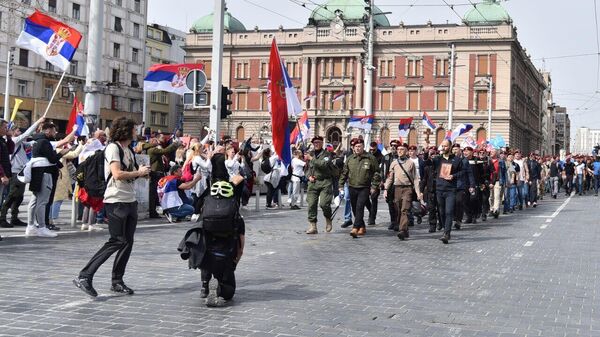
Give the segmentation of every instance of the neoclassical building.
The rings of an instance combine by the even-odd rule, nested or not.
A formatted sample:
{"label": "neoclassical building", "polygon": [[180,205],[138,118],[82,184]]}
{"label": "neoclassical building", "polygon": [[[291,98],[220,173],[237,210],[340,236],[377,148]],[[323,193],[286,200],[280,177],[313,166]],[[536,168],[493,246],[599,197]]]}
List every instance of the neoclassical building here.
{"label": "neoclassical building", "polygon": [[[374,125],[371,137],[385,141],[398,137],[398,123],[401,118],[414,117],[408,143],[422,146],[441,141],[448,127],[448,113],[450,102],[450,46],[455,45],[455,80],[453,124],[470,123],[474,125],[473,135],[479,139],[487,139],[489,81],[492,81],[491,104],[493,121],[491,136],[502,135],[509,145],[528,151],[540,150],[542,143],[541,125],[543,95],[546,85],[542,76],[517,38],[517,30],[505,9],[495,0],[485,0],[467,13],[461,24],[432,24],[417,25],[391,24],[384,14],[376,15],[373,100]],[[233,89],[233,115],[222,123],[222,133],[241,139],[252,134],[268,135],[270,128],[267,106],[267,70],[271,40],[276,37],[282,56],[304,107],[308,112],[313,133],[324,136],[331,143],[344,142],[349,116],[365,114],[365,72],[361,57],[365,29],[363,0],[330,0],[325,4],[313,11],[304,27],[287,29],[282,27],[276,30],[248,29],[229,12],[225,12],[225,34],[223,83]],[[195,21],[186,40],[186,61],[204,63],[210,76],[212,44],[212,14]],[[184,121],[186,132],[198,132],[208,121],[208,111],[186,110]],[[428,137],[420,118],[425,110],[438,125],[438,130]],[[316,98],[302,102],[312,92],[316,93]],[[333,101],[333,97],[343,91],[343,99]]]}

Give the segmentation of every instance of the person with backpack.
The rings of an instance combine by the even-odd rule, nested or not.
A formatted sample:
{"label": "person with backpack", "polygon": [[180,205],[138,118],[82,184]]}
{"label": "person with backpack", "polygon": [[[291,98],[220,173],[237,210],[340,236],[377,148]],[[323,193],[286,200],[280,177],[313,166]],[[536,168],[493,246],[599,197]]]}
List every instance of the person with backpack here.
{"label": "person with backpack", "polygon": [[[90,296],[96,297],[97,293],[92,284],[93,278],[98,269],[112,254],[117,253],[112,270],[112,284],[111,291],[116,293],[132,295],[134,291],[124,284],[123,277],[132,250],[133,240],[138,218],[138,204],[136,198],[134,184],[135,180],[141,177],[147,177],[150,172],[150,166],[137,167],[133,151],[130,147],[131,142],[137,137],[135,121],[122,117],[113,121],[113,125],[110,134],[111,142],[103,152],[102,165],[97,165],[96,169],[104,173],[101,180],[105,182],[104,199],[104,205],[108,219],[110,238],[90,260],[80,272],[78,278],[73,280],[74,285]],[[94,157],[90,157],[86,161],[90,161]]]}

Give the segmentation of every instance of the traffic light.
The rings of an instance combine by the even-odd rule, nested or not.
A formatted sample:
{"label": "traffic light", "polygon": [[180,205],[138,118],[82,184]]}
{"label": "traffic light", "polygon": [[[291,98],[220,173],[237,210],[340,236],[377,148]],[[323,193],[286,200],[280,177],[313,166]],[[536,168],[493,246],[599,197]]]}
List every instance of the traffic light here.
{"label": "traffic light", "polygon": [[222,86],[221,91],[221,102],[220,119],[224,119],[228,117],[228,116],[232,114],[232,110],[229,110],[232,103],[231,99],[230,101],[230,96],[233,92],[228,87],[224,86]]}

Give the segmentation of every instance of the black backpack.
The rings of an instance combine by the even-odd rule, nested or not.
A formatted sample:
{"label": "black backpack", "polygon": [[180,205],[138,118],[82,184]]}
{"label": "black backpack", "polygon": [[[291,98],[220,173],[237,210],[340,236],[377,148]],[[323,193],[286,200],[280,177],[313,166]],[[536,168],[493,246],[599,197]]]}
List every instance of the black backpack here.
{"label": "black backpack", "polygon": [[235,197],[226,198],[209,195],[205,198],[202,212],[203,228],[206,231],[216,236],[223,237],[229,237],[234,235],[237,227],[236,223],[239,217],[239,206]]}
{"label": "black backpack", "polygon": [[[98,150],[77,167],[75,175],[78,186],[86,190],[88,195],[92,197],[103,198],[106,190],[107,182],[113,177],[111,172],[105,180],[105,150]],[[124,150],[118,145],[121,167],[122,171],[127,169],[124,163]],[[138,166],[134,155],[134,165],[137,170]]]}
{"label": "black backpack", "polygon": [[272,173],[271,172],[273,167],[271,166],[269,158],[266,158],[261,161],[261,166],[260,166],[262,171],[266,174]]}

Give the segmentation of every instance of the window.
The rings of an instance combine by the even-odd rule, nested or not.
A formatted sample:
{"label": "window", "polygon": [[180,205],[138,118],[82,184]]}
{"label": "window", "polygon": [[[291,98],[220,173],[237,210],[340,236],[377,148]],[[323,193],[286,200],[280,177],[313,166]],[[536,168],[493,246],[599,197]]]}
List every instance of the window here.
{"label": "window", "polygon": [[414,111],[419,110],[419,91],[409,91],[408,94],[408,105],[409,109],[408,110]]}
{"label": "window", "polygon": [[240,62],[236,63],[236,78],[239,79],[245,79],[249,78],[249,63],[245,62]]}
{"label": "window", "polygon": [[333,77],[336,78],[341,78],[343,75],[343,65],[342,58],[334,58],[333,61]]}
{"label": "window", "polygon": [[114,110],[119,110],[119,99],[118,97],[113,95],[112,97],[111,95],[111,109]]}
{"label": "window", "polygon": [[446,134],[444,129],[442,128],[438,128],[436,132],[436,145],[440,145],[441,143],[445,138]]}
{"label": "window", "polygon": [[390,130],[386,127],[385,127],[381,129],[381,138],[382,142],[386,147],[390,142]]}
{"label": "window", "polygon": [[422,60],[420,59],[409,59],[407,63],[407,72],[406,70],[407,77],[421,77],[422,75]]}
{"label": "window", "polygon": [[20,49],[19,52],[19,65],[22,66],[27,67],[28,65],[28,56],[29,54],[27,49]]}
{"label": "window", "polygon": [[203,63],[204,65],[204,71],[208,80],[212,79],[211,78],[212,73],[212,65],[211,61],[201,61],[197,63]]}
{"label": "window", "polygon": [[115,0],[115,4],[118,6],[122,6],[122,0]]}
{"label": "window", "polygon": [[436,91],[436,110],[446,111],[448,108],[448,92],[446,91]]}
{"label": "window", "polygon": [[113,46],[113,57],[118,58],[120,58],[120,44],[118,43],[114,43]]}
{"label": "window", "polygon": [[137,38],[141,37],[140,36],[140,25],[136,23],[133,23],[133,36]]}
{"label": "window", "polygon": [[141,13],[141,1],[139,0],[134,0],[134,8],[135,12],[140,13]]}
{"label": "window", "polygon": [[53,85],[51,84],[46,84],[44,87],[44,97],[46,100],[50,100],[53,92]]}
{"label": "window", "polygon": [[153,125],[166,126],[167,126],[167,114],[165,113],[153,111],[151,113],[152,123]]}
{"label": "window", "polygon": [[269,109],[268,107],[267,92],[261,92],[260,95],[261,99],[260,103],[261,105],[260,107],[262,111],[266,111]]}
{"label": "window", "polygon": [[158,30],[154,30],[154,39],[158,40],[162,40],[162,32]]}
{"label": "window", "polygon": [[148,38],[152,38],[153,36],[153,30],[151,29],[147,29],[147,36]]}
{"label": "window", "polygon": [[387,111],[391,110],[391,92],[387,91],[383,91],[385,92],[381,92],[381,110]]}
{"label": "window", "polygon": [[394,76],[393,65],[393,60],[381,60],[379,64],[379,71],[380,77],[390,77]]}
{"label": "window", "polygon": [[409,132],[408,139],[408,146],[417,145],[417,132],[415,128],[411,128]]}
{"label": "window", "polygon": [[78,75],[78,61],[76,61],[72,60],[70,66],[70,74],[76,76]]}
{"label": "window", "polygon": [[299,70],[299,63],[297,62],[287,62],[287,68],[288,74],[290,77],[291,78],[298,78],[300,77]]}
{"label": "window", "polygon": [[132,62],[136,62],[137,64],[138,60],[138,56],[139,50],[136,48],[132,48]]}
{"label": "window", "polygon": [[487,136],[487,132],[485,128],[484,129],[483,127],[478,129],[476,135],[477,143],[479,144],[485,142]]}
{"label": "window", "polygon": [[49,0],[48,3],[48,11],[52,13],[56,13],[56,0]]}
{"label": "window", "polygon": [[247,100],[247,93],[243,92],[238,92],[237,95],[237,109],[235,110],[246,110],[247,108],[247,104],[246,106]]}
{"label": "window", "polygon": [[18,80],[18,96],[23,97],[27,96],[27,81],[23,80]]}
{"label": "window", "polygon": [[260,78],[265,79],[263,78],[268,78],[268,63],[266,62],[261,62],[260,67]]}
{"label": "window", "polygon": [[139,84],[137,74],[131,74],[131,87],[135,88],[139,88],[140,85]]}
{"label": "window", "polygon": [[131,99],[129,103],[129,112],[134,112],[135,110],[136,100],[132,99]]}
{"label": "window", "polygon": [[487,76],[489,73],[489,68],[488,70],[489,64],[489,55],[478,55],[477,58],[477,75],[482,76]]}
{"label": "window", "polygon": [[154,103],[168,104],[169,101],[167,92],[159,91],[157,92],[152,92],[151,95],[151,101]]}
{"label": "window", "polygon": [[72,8],[72,18],[78,20],[80,19],[80,5],[75,3],[73,3]]}
{"label": "window", "polygon": [[114,83],[118,83],[119,81],[120,76],[119,71],[118,69],[112,69],[112,82]]}
{"label": "window", "polygon": [[3,14],[4,13],[0,12],[0,30],[2,29],[2,25],[3,19],[2,21],[3,17]]}
{"label": "window", "polygon": [[123,31],[121,23],[121,18],[117,17],[115,17],[114,20],[114,30],[118,32],[122,32]]}
{"label": "window", "polygon": [[54,67],[50,62],[46,61],[45,64],[45,69],[48,71],[54,71]]}
{"label": "window", "polygon": [[245,131],[244,127],[241,126],[237,128],[236,133],[236,138],[239,142],[243,142],[245,139]]}
{"label": "window", "polygon": [[487,96],[488,92],[487,90],[477,90],[475,100],[476,100],[476,104],[475,104],[478,111],[488,110],[488,100]]}
{"label": "window", "polygon": [[449,60],[447,59],[436,59],[435,74],[433,74],[437,77],[444,77],[448,76],[449,68]]}

